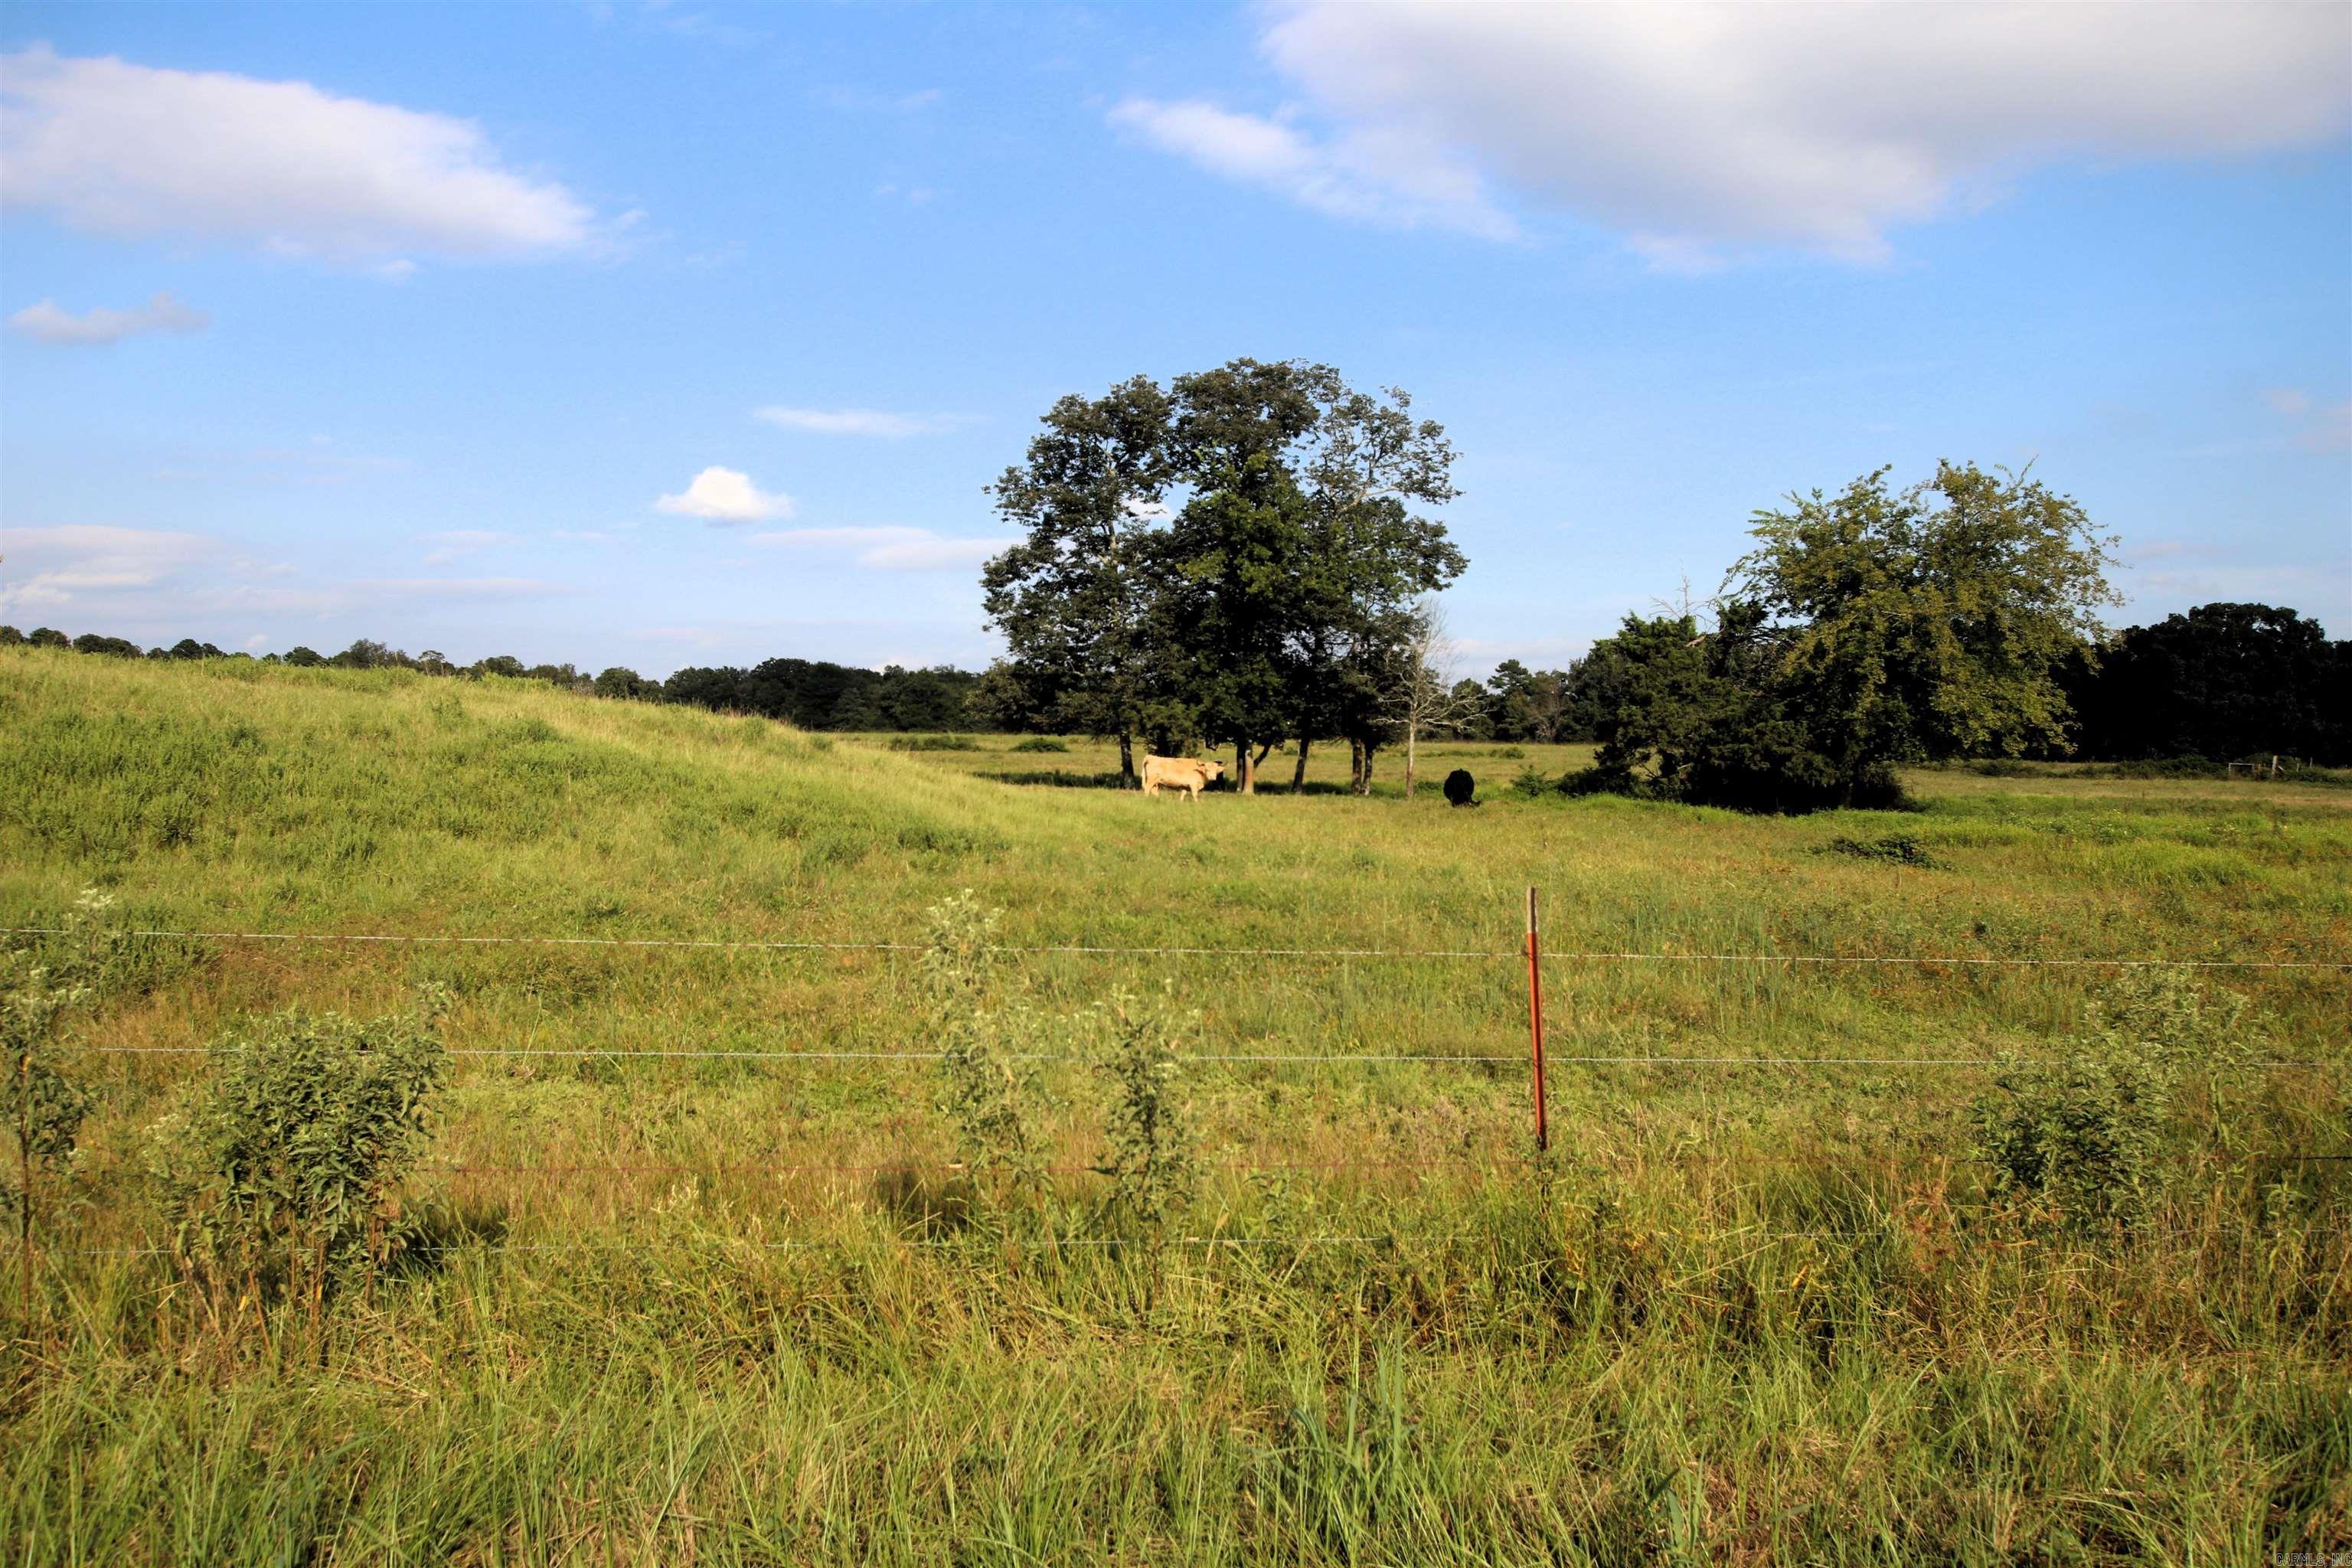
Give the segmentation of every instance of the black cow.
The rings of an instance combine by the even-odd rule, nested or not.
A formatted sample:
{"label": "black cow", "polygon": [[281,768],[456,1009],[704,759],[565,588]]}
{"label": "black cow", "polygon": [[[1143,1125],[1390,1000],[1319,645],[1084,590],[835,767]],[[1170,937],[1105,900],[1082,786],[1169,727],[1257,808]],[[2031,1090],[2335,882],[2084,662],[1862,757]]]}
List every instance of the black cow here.
{"label": "black cow", "polygon": [[1476,806],[1479,803],[1475,798],[1475,783],[1473,776],[1467,770],[1454,769],[1444,781],[1443,793],[1452,806]]}

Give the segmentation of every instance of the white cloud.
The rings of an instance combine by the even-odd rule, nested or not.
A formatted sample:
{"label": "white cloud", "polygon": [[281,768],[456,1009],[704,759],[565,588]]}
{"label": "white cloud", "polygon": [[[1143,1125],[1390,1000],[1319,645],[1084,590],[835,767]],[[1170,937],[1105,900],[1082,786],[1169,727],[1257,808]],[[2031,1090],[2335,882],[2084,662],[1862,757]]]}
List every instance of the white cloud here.
{"label": "white cloud", "polygon": [[141,635],[188,636],[189,623],[227,615],[279,614],[333,616],[367,612],[388,599],[497,600],[563,595],[579,591],[564,584],[521,577],[410,578],[306,582],[298,568],[249,557],[219,538],[198,534],[103,526],[70,525],[5,531],[10,580],[0,597],[0,609],[73,620],[75,630],[144,630]]}
{"label": "white cloud", "polygon": [[2339,133],[2352,118],[2352,34],[2338,6],[2255,4],[2097,5],[1937,4],[1863,6],[1341,4],[1320,0],[1276,10],[1260,44],[1304,101],[1270,119],[1200,104],[1129,100],[1111,118],[1206,167],[1342,216],[1394,223],[1431,222],[1502,237],[1511,229],[1491,190],[1507,186],[1533,204],[1612,226],[1657,267],[1695,272],[1756,247],[1791,247],[1865,263],[1886,256],[1888,230],[1991,200],[2004,181],[2051,161],[2228,156],[2307,145]]}
{"label": "white cloud", "polygon": [[425,557],[424,563],[429,566],[444,564],[477,554],[494,547],[513,542],[514,535],[494,531],[453,530],[438,531],[423,537],[437,545]]}
{"label": "white cloud", "polygon": [[41,528],[9,527],[5,534],[11,581],[0,597],[9,607],[72,605],[87,597],[154,588],[173,581],[193,565],[219,560],[226,552],[218,541],[198,534],[88,525]]}
{"label": "white cloud", "polygon": [[859,408],[830,410],[770,405],[754,410],[753,417],[783,429],[803,433],[897,438],[952,429],[967,421],[961,416],[889,412]]}
{"label": "white cloud", "polygon": [[2297,437],[2298,444],[2308,450],[2324,453],[2352,451],[2352,401],[2345,401],[2328,406],[2319,411]]}
{"label": "white cloud", "polygon": [[1492,238],[1508,238],[1517,232],[1514,222],[1492,204],[1476,172],[1448,152],[1380,131],[1350,132],[1323,142],[1285,121],[1236,112],[1200,100],[1169,101],[1130,97],[1109,110],[1110,122],[1223,176],[1263,186],[1329,216],[1405,227],[1430,226],[1458,229]]}
{"label": "white cloud", "polygon": [[942,92],[935,88],[916,89],[896,94],[844,87],[825,89],[815,94],[816,100],[828,107],[842,110],[906,114],[930,108],[941,100]]}
{"label": "white cloud", "polygon": [[654,504],[660,511],[702,518],[719,524],[746,523],[792,516],[794,507],[788,495],[760,491],[744,472],[714,466],[700,471],[682,494],[660,496]]}
{"label": "white cloud", "polygon": [[104,345],[141,333],[163,331],[184,333],[198,331],[209,325],[208,313],[187,306],[170,291],[159,291],[143,306],[126,310],[95,308],[79,317],[63,310],[48,298],[16,311],[7,319],[10,329],[43,342],[69,345]]}
{"label": "white cloud", "polygon": [[408,251],[468,258],[528,257],[583,248],[592,241],[592,210],[563,186],[504,169],[481,130],[469,121],[331,94],[304,82],[148,68],[109,58],[64,58],[40,45],[0,58],[0,196],[11,205],[53,209],[76,229],[124,237],[182,236],[253,245],[277,254],[376,264],[390,278],[406,276]]}
{"label": "white cloud", "polygon": [[761,546],[847,552],[860,567],[889,571],[925,571],[974,566],[1019,542],[1015,537],[950,539],[925,529],[899,526],[798,529],[753,534],[749,542]]}
{"label": "white cloud", "polygon": [[2209,449],[2211,455],[2281,449],[2288,446],[2323,455],[2352,450],[2352,399],[2323,405],[2303,388],[2273,387],[2261,393],[2262,401],[2289,426],[2285,436],[2235,442],[2216,443]]}
{"label": "white cloud", "polygon": [[440,578],[377,579],[359,581],[348,584],[350,589],[362,595],[492,599],[559,596],[581,592],[576,588],[531,578],[499,577],[462,579]]}

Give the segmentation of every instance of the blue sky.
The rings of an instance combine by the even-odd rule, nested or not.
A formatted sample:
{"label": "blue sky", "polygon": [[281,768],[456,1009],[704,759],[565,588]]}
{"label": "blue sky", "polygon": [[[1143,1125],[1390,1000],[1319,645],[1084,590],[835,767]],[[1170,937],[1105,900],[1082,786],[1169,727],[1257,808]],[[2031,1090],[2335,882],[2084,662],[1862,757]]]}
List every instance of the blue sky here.
{"label": "blue sky", "polygon": [[1426,7],[16,6],[0,15],[6,150],[0,163],[0,525],[8,623],[261,649],[378,637],[411,649],[667,670],[784,654],[855,662],[985,662],[976,565],[1002,536],[982,492],[1057,395],[1251,356],[1327,360],[1360,385],[1401,384],[1454,437],[1463,496],[1445,514],[1472,566],[1447,601],[1466,663],[1565,660],[1628,610],[1716,584],[1757,507],[1885,465],[1916,479],[1939,458],[2026,463],[2121,537],[2129,621],[2220,597],[2294,605],[2352,637],[2352,16],[2341,6],[1630,9]]}

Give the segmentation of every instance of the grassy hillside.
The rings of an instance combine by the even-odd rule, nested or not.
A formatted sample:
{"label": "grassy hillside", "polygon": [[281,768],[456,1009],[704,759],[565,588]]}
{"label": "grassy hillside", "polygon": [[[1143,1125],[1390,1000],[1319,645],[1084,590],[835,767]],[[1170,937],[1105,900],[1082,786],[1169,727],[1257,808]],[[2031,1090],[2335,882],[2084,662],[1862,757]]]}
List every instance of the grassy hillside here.
{"label": "grassy hillside", "polygon": [[[11,1350],[1,1536],[29,1562],[2219,1561],[2352,1543],[2352,1209],[2346,1194],[2348,1073],[2336,1065],[2241,1074],[2220,1110],[2232,1133],[2126,1242],[2053,1233],[1991,1200],[1964,1118],[1984,1071],[1881,1061],[2063,1055],[2113,969],[1559,958],[1547,971],[1554,1154],[1530,1159],[1521,905],[1537,884],[1554,953],[2340,960],[2352,953],[2352,792],[2318,786],[1920,773],[1921,812],[1771,820],[1615,801],[1515,798],[1512,774],[1568,766],[1563,751],[1444,745],[1428,771],[1472,767],[1487,805],[1452,812],[1438,798],[1336,794],[1344,756],[1317,752],[1306,794],[1157,801],[1092,786],[1108,750],[924,752],[491,680],[116,660],[0,650],[0,917],[40,926],[95,884],[132,928],[215,932],[920,944],[926,907],[969,888],[1015,946],[1444,950],[1496,958],[1029,954],[1015,964],[1050,1032],[1114,991],[1159,988],[1202,1013],[1194,1055],[1348,1059],[1193,1062],[1182,1079],[1210,1172],[1176,1247],[1098,1246],[1099,1084],[1078,1064],[1052,1063],[1054,1192],[1021,1243],[939,1226],[955,1184],[950,1152],[929,1063],[831,1055],[929,1047],[911,951],[552,944],[149,943],[159,957],[70,1025],[83,1045],[180,1050],[289,1003],[369,1015],[436,981],[455,994],[446,1037],[461,1057],[412,1197],[462,1245],[324,1311],[198,1301],[162,1246],[140,1152],[207,1070],[196,1055],[85,1055],[96,1108],[69,1186],[47,1206],[35,1332]],[[2265,1058],[2346,1064],[2342,971],[2236,968],[2201,977],[2252,1002]],[[1786,1062],[1574,1063],[1576,1058],[1806,1058]]]}

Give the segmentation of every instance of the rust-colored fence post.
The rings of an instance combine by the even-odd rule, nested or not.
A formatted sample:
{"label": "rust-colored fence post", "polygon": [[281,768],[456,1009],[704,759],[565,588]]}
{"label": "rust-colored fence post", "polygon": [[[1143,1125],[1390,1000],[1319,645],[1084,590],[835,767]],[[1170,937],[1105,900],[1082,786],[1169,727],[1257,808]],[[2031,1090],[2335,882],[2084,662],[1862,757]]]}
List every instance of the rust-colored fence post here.
{"label": "rust-colored fence post", "polygon": [[1540,979],[1537,889],[1531,886],[1528,890],[1527,908],[1526,945],[1531,1038],[1535,1140],[1538,1152],[1548,1150],[1548,1131],[1545,1074],[1544,1031]]}

